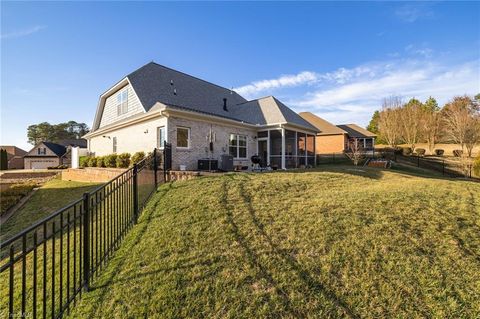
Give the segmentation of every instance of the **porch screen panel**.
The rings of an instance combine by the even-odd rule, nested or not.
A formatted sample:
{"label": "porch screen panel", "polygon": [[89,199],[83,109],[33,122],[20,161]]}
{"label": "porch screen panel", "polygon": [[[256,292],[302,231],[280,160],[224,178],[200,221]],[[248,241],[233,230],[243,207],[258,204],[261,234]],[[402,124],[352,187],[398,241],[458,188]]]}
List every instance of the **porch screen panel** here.
{"label": "porch screen panel", "polygon": [[270,165],[273,167],[281,168],[282,160],[281,161],[282,155],[282,135],[281,130],[271,130],[270,133]]}

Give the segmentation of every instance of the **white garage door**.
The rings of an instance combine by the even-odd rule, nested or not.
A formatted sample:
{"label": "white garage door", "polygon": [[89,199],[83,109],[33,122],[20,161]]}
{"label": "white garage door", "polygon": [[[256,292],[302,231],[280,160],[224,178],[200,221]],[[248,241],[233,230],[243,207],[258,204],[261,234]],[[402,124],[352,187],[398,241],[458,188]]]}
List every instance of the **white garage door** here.
{"label": "white garage door", "polygon": [[32,160],[31,163],[31,168],[34,169],[47,169],[45,168],[56,166],[56,160]]}

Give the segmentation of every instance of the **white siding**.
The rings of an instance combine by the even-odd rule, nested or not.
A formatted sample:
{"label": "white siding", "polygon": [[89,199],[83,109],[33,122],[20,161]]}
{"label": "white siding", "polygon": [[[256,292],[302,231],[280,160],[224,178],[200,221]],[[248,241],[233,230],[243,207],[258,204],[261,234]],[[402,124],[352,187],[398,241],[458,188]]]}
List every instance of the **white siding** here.
{"label": "white siding", "polygon": [[[135,114],[145,112],[139,100],[135,94],[134,91],[130,85],[127,85],[118,90],[107,98],[105,102],[104,108],[100,123],[99,128],[118,121],[131,116]],[[118,116],[117,113],[117,94],[124,90],[128,90],[128,112],[125,113]]]}
{"label": "white siding", "polygon": [[94,153],[95,156],[102,156],[110,154],[113,152],[113,137],[117,137],[117,154],[127,152],[132,154],[138,151],[150,152],[157,146],[157,128],[161,126],[166,126],[168,119],[159,115],[159,117],[108,132],[99,136],[89,139],[89,150]]}

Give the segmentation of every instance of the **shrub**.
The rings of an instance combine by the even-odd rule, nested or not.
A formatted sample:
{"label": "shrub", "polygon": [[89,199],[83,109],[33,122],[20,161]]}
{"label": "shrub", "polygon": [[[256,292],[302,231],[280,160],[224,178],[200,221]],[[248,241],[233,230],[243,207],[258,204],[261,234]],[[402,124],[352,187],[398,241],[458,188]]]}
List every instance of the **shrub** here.
{"label": "shrub", "polygon": [[89,156],[80,156],[79,159],[79,166],[85,168],[83,167],[88,167],[90,158]]}
{"label": "shrub", "polygon": [[480,155],[478,155],[474,162],[473,166],[474,172],[476,176],[480,176]]}
{"label": "shrub", "polygon": [[461,157],[463,155],[463,151],[461,150],[453,150],[453,155],[456,157]]}
{"label": "shrub", "polygon": [[104,157],[97,157],[96,167],[105,167],[104,162]]}
{"label": "shrub", "polygon": [[88,161],[88,166],[91,167],[96,167],[97,165],[97,157],[90,157]]}
{"label": "shrub", "polygon": [[104,162],[104,166],[107,167],[112,168],[116,167],[117,155],[118,154],[112,154],[105,156],[103,160]]}
{"label": "shrub", "polygon": [[145,158],[145,152],[141,151],[142,152],[136,152],[131,158],[131,164],[136,164],[138,163]]}
{"label": "shrub", "polygon": [[121,153],[123,154],[119,154],[116,159],[116,167],[121,168],[128,168],[128,167],[130,164],[130,154],[128,153]]}
{"label": "shrub", "polygon": [[417,148],[416,151],[417,155],[420,156],[424,156],[426,152],[426,150],[422,148]]}
{"label": "shrub", "polygon": [[405,155],[411,155],[413,151],[412,152],[412,148],[408,147],[402,147],[402,154]]}
{"label": "shrub", "polygon": [[444,152],[444,150],[442,149],[435,149],[435,154],[438,156],[443,156]]}

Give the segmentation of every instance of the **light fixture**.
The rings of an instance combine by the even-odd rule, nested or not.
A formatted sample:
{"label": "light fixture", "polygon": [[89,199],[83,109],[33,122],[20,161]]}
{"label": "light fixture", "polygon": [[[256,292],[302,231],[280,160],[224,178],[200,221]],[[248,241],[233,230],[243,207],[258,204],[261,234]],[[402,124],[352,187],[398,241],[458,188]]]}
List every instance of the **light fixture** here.
{"label": "light fixture", "polygon": [[148,129],[147,128],[144,132],[144,134],[147,134],[148,133]]}

